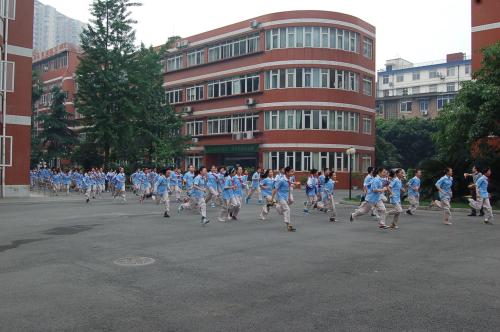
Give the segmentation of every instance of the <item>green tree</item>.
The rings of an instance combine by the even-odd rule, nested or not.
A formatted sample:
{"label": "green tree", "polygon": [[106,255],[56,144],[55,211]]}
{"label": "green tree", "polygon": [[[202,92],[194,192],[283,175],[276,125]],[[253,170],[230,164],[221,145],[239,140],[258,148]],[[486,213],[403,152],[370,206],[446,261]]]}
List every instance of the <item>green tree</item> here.
{"label": "green tree", "polygon": [[[497,43],[483,50],[483,58],[482,67],[475,75],[476,80],[463,83],[461,89],[452,103],[448,104],[439,114],[437,119],[438,131],[435,135],[438,150],[438,159],[453,167],[456,175],[469,170],[473,163],[482,166],[490,166],[494,170],[500,170],[500,43]],[[498,191],[500,187],[499,176],[493,176],[492,186]],[[462,177],[456,176],[459,181],[459,190],[465,190],[465,183]]]}
{"label": "green tree", "polygon": [[414,118],[412,119],[395,119],[389,120],[377,119],[377,144],[376,142],[377,161],[391,167],[416,168],[421,166],[422,161],[432,158],[435,154],[435,144],[431,136],[437,131],[437,127],[434,121],[420,118]]}
{"label": "green tree", "polygon": [[91,13],[93,18],[81,34],[81,47],[83,51],[83,55],[76,73],[79,87],[76,99],[76,104],[79,112],[83,115],[87,142],[94,144],[104,157],[104,164],[108,165],[111,159],[122,159],[127,157],[123,154],[133,133],[134,119],[133,97],[130,91],[130,74],[134,71],[135,41],[135,32],[131,26],[136,22],[130,18],[130,8],[141,5],[127,0],[94,0],[91,6]]}
{"label": "green tree", "polygon": [[42,129],[39,135],[42,149],[46,159],[65,158],[69,157],[72,149],[78,141],[76,133],[69,127],[73,127],[73,122],[71,114],[67,112],[64,103],[67,95],[57,85],[51,90],[52,98],[50,112],[38,115],[37,120],[41,123]]}
{"label": "green tree", "polygon": [[162,49],[156,50],[151,47],[147,48],[142,45],[135,58],[137,71],[131,76],[130,82],[132,87],[131,92],[135,97],[134,103],[135,107],[135,122],[132,143],[124,146],[124,154],[138,156],[134,159],[144,163],[161,164],[171,163],[174,158],[182,155],[187,147],[188,138],[180,135],[180,129],[183,122],[181,117],[175,113],[174,108],[164,102],[164,94],[162,68],[160,61],[164,50],[169,47],[168,43]]}
{"label": "green tree", "polygon": [[41,157],[40,140],[38,136],[37,125],[37,115],[35,107],[36,103],[41,97],[43,93],[43,85],[40,79],[39,73],[35,71],[32,71],[32,100],[31,131],[31,165],[37,164],[40,160]]}

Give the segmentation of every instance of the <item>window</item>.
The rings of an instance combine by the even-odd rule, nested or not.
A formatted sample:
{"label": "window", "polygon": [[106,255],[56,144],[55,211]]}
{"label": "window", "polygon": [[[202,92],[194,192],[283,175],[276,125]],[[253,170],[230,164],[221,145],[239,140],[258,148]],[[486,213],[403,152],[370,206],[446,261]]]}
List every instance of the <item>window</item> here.
{"label": "window", "polygon": [[186,122],[186,131],[187,135],[194,136],[198,136],[203,134],[203,121],[188,121],[190,122]]}
{"label": "window", "polygon": [[287,74],[286,79],[286,84],[287,88],[291,88],[295,87],[295,71],[297,71],[293,68],[289,68],[287,69],[286,70]]}
{"label": "window", "polygon": [[448,67],[447,70],[447,76],[455,76],[455,67]]}
{"label": "window", "polygon": [[438,74],[436,70],[432,70],[430,71],[429,72],[429,79],[432,79],[438,77]]}
{"label": "window", "polygon": [[[244,55],[253,53],[259,51],[259,34],[253,34],[233,40],[226,41],[212,46],[208,48],[208,62],[211,62]],[[276,30],[278,34],[276,38],[276,42],[279,42],[279,29],[272,29],[274,34],[274,30]],[[266,41],[266,49],[272,47]],[[266,34],[267,37],[267,31]]]}
{"label": "window", "polygon": [[195,169],[199,169],[201,167],[202,161],[202,156],[187,156],[186,159],[186,165],[193,165]]}
{"label": "window", "polygon": [[362,154],[360,155],[361,159],[361,169],[359,170],[364,171],[366,170],[369,169],[367,168],[372,166],[371,159],[371,155],[366,154]]}
{"label": "window", "polygon": [[389,82],[389,77],[388,75],[384,75],[383,78],[383,84],[388,84]]}
{"label": "window", "polygon": [[413,72],[412,75],[412,79],[415,80],[420,80],[420,72]]}
{"label": "window", "polygon": [[420,92],[420,87],[413,87],[412,90],[412,94],[419,94]]}
{"label": "window", "polygon": [[400,105],[400,111],[403,112],[411,112],[412,110],[412,102],[410,101],[402,101]]}
{"label": "window", "polygon": [[266,130],[274,130],[283,129],[292,130],[296,129],[301,130],[333,130],[344,131],[359,132],[359,114],[354,112],[348,112],[328,110],[276,110],[274,111],[264,112],[264,126]]}
{"label": "window", "polygon": [[363,40],[363,55],[366,57],[371,59],[372,57],[373,44],[372,40],[366,37],[364,37]]}
{"label": "window", "polygon": [[310,170],[312,168],[311,165],[311,152],[303,152],[303,156],[302,169],[305,170]]}
{"label": "window", "polygon": [[396,81],[399,82],[403,82],[404,80],[404,74],[398,74],[396,77]]}
{"label": "window", "polygon": [[249,113],[247,114],[240,114],[232,116],[219,117],[209,118],[207,122],[208,130],[209,135],[234,133],[258,131],[258,114]]}
{"label": "window", "polygon": [[384,90],[383,91],[383,97],[388,97],[389,95],[389,91],[390,90],[386,89]]}
{"label": "window", "polygon": [[465,65],[465,74],[470,74],[470,65]]}
{"label": "window", "polygon": [[402,95],[406,96],[407,94],[408,96],[408,88],[403,88],[402,91]]}
{"label": "window", "polygon": [[[347,30],[325,27],[311,26],[305,27],[293,27],[269,29],[265,31],[265,49],[268,50],[283,48],[301,48],[305,47],[322,48],[333,48],[351,52],[359,53],[359,49],[360,37],[359,33]],[[363,39],[363,53],[365,57],[372,58],[373,54],[373,41],[368,38]]]}
{"label": "window", "polygon": [[447,92],[454,92],[455,90],[455,83],[447,83]]}
{"label": "window", "polygon": [[259,82],[260,78],[259,74],[246,74],[248,75],[237,76],[219,80],[215,81],[211,81],[207,83],[208,93],[208,98],[216,98],[226,96],[242,94],[254,92],[259,90]]}
{"label": "window", "polygon": [[363,120],[363,133],[366,134],[371,134],[371,118],[369,117],[364,117]]}
{"label": "window", "polygon": [[438,110],[441,110],[447,104],[451,102],[454,98],[454,96],[452,95],[443,95],[437,97],[437,106]]}
{"label": "window", "polygon": [[167,71],[171,71],[178,70],[182,68],[182,60],[183,56],[182,55],[178,55],[178,56],[167,58]]}
{"label": "window", "polygon": [[196,86],[188,88],[186,90],[187,101],[195,101],[202,100],[204,97],[204,86],[200,85],[202,86]]}
{"label": "window", "polygon": [[429,92],[432,93],[436,93],[437,91],[437,85],[435,84],[431,85],[429,87]]}
{"label": "window", "polygon": [[365,77],[367,76],[363,77],[363,93],[366,95],[371,96],[372,94],[372,79],[369,77]]}
{"label": "window", "polygon": [[425,114],[428,112],[428,100],[420,100],[419,104],[420,106],[420,111]]}
{"label": "window", "polygon": [[183,89],[178,89],[176,90],[165,91],[165,96],[166,102],[168,102],[170,104],[174,104],[179,103],[183,101],[182,96]]}
{"label": "window", "polygon": [[187,64],[189,67],[192,66],[200,65],[204,63],[204,50],[202,49],[200,50],[196,50],[189,53],[187,55],[188,64]]}

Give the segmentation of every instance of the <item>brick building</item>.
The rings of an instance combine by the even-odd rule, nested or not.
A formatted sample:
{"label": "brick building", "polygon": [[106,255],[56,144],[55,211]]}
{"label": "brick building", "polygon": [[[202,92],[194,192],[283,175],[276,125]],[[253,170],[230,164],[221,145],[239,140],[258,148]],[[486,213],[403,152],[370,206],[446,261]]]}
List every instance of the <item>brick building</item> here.
{"label": "brick building", "polygon": [[[340,13],[321,11],[291,11],[265,15],[206,32],[180,40],[163,61],[166,98],[186,119],[185,132],[193,137],[193,146],[188,152],[183,164],[206,165],[231,165],[258,166],[275,169],[290,165],[300,172],[306,172],[310,169],[329,167],[338,170],[341,182],[340,187],[347,188],[347,173],[351,165],[354,171],[364,170],[374,162],[375,128],[374,118],[375,114],[375,27],[355,17]],[[352,146],[357,151],[352,160],[345,152]]]}
{"label": "brick building", "polygon": [[500,1],[496,0],[471,0],[471,36],[472,48],[471,46],[472,54],[472,70],[476,71],[481,67],[482,56],[481,49],[485,47],[500,41]]}
{"label": "brick building", "polygon": [[[65,103],[66,109],[76,120],[82,117],[75,111],[74,100],[74,96],[76,92],[76,79],[75,74],[79,61],[79,57],[81,50],[77,45],[66,43],[63,44],[43,52],[35,52],[33,55],[33,71],[37,72],[43,85],[43,93],[41,97],[35,104],[35,114],[38,115],[45,112],[49,112],[52,100],[52,96],[51,91],[54,86],[60,87],[66,94],[66,99]],[[40,123],[34,123],[38,130],[40,130]]]}
{"label": "brick building", "polygon": [[471,60],[466,58],[464,53],[455,53],[446,55],[446,60],[439,60],[422,64],[415,64],[400,58],[387,60],[385,69],[377,72],[377,93],[376,100],[378,113],[386,119],[395,118],[409,118],[418,117],[435,118],[440,110],[455,97],[461,86],[461,82],[471,80]]}
{"label": "brick building", "polygon": [[0,152],[0,173],[1,197],[24,196],[29,195],[29,171],[31,132],[31,88],[32,84],[31,71],[33,32],[33,0],[16,1],[12,0],[2,0],[0,4],[0,50],[1,54],[0,69]]}

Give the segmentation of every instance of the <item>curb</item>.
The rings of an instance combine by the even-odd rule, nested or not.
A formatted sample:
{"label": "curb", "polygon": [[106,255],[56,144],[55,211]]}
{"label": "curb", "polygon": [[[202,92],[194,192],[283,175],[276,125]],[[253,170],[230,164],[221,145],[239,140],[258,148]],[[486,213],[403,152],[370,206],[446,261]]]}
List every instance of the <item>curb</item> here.
{"label": "curb", "polygon": [[[419,206],[417,210],[427,211],[436,212],[438,212],[442,210]],[[471,210],[469,207],[468,209],[462,208],[451,208],[450,211],[453,212],[470,212]],[[350,202],[348,201],[342,200],[337,204],[340,204],[352,206],[359,206],[359,203]],[[492,210],[492,211],[494,215],[498,215],[500,214],[500,210]],[[405,209],[405,205],[402,205],[403,209],[403,212]],[[389,204],[385,204],[386,208]]]}

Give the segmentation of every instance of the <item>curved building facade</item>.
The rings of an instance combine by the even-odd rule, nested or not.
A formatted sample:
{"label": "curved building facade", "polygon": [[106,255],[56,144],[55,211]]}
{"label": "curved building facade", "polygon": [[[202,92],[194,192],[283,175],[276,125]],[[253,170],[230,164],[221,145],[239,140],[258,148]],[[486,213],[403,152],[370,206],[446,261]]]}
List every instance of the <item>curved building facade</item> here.
{"label": "curved building facade", "polygon": [[[309,169],[333,168],[339,173],[340,187],[347,188],[347,174],[351,165],[354,172],[363,171],[375,161],[375,27],[355,17],[340,13],[320,11],[291,11],[265,15],[179,40],[163,61],[166,98],[186,118],[185,133],[193,136],[193,146],[187,151],[186,164],[205,165],[240,165],[275,169],[290,165],[298,172],[306,174]],[[357,150],[354,156],[347,155],[346,150],[352,146]]]}

